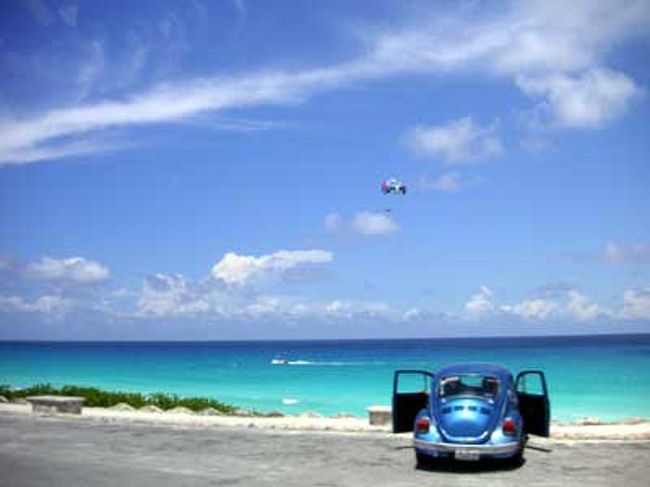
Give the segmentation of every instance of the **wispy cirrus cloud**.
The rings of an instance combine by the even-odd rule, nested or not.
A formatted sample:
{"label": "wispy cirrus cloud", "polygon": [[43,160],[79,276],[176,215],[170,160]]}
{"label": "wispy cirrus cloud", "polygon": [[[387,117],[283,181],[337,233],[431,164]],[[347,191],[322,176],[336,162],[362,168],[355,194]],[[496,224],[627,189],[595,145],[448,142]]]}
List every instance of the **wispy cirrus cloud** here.
{"label": "wispy cirrus cloud", "polygon": [[621,265],[650,264],[650,242],[639,242],[625,243],[609,241],[605,246],[602,252],[603,259],[610,264]]}
{"label": "wispy cirrus cloud", "polygon": [[426,177],[422,177],[418,180],[417,187],[423,191],[439,191],[447,193],[457,193],[462,187],[460,173],[452,171],[453,172],[447,172],[436,178]]}
{"label": "wispy cirrus cloud", "polygon": [[409,149],[417,155],[432,156],[437,156],[444,162],[450,164],[463,164],[475,162],[495,156],[502,152],[502,143],[497,131],[497,124],[495,123],[485,126],[478,125],[470,115],[457,120],[453,120],[444,124],[428,126],[422,125],[415,127],[406,137],[406,142]]}
{"label": "wispy cirrus cloud", "polygon": [[384,213],[376,212],[376,213],[366,211],[355,214],[351,222],[351,228],[359,234],[372,236],[389,234],[399,231],[399,226],[391,217]]}
{"label": "wispy cirrus cloud", "polygon": [[70,2],[65,2],[62,6],[58,8],[58,12],[63,21],[70,27],[76,27],[79,10],[79,6],[77,4]]}
{"label": "wispy cirrus cloud", "polygon": [[385,212],[360,211],[353,215],[351,218],[347,219],[337,213],[331,213],[325,216],[324,225],[327,231],[334,233],[349,232],[361,235],[368,236],[379,236],[394,233],[399,231],[399,225]]}
{"label": "wispy cirrus cloud", "polygon": [[[646,1],[620,3],[613,0],[599,2],[579,1],[570,3],[550,1],[514,2],[496,12],[480,14],[480,7],[468,8],[436,13],[398,27],[367,29],[360,54],[350,60],[328,66],[295,70],[270,70],[225,77],[215,76],[172,82],[146,90],[79,106],[57,109],[25,118],[6,118],[0,125],[0,165],[17,164],[64,157],[80,153],[70,150],[71,144],[83,144],[89,136],[110,128],[161,123],[177,123],[200,114],[264,105],[295,103],[321,92],[398,74],[423,73],[445,74],[470,72],[505,78],[515,83],[536,103],[547,105],[558,124],[565,127],[590,127],[603,125],[622,115],[641,89],[626,75],[605,67],[604,58],[611,47],[631,38],[648,35],[650,28],[650,4]],[[37,18],[47,22],[41,2],[33,1],[28,3]],[[464,160],[468,154],[448,149],[443,152],[453,160]],[[572,101],[574,95],[580,99],[579,104]]]}
{"label": "wispy cirrus cloud", "polygon": [[205,113],[262,104],[295,102],[313,90],[321,90],[340,83],[359,68],[350,65],[349,69],[325,69],[293,74],[284,72],[269,72],[243,77],[200,79],[174,84],[163,85],[142,94],[134,95],[124,100],[84,105],[75,108],[55,110],[36,118],[0,122],[0,164],[17,164],[93,152],[94,148],[105,151],[105,146],[95,146],[83,138],[104,129],[160,123],[177,122]]}

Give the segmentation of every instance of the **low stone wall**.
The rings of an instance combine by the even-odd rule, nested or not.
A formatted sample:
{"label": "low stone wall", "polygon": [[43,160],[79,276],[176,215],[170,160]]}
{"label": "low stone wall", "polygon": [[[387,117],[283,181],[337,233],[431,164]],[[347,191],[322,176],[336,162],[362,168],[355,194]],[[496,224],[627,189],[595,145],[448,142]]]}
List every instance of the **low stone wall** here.
{"label": "low stone wall", "polygon": [[51,413],[82,414],[82,405],[85,399],[81,397],[67,396],[33,396],[25,398],[32,406],[32,411],[35,413]]}
{"label": "low stone wall", "polygon": [[392,423],[392,411],[390,406],[375,405],[367,408],[367,411],[369,415],[369,421],[370,425],[377,426],[381,426],[388,425]]}

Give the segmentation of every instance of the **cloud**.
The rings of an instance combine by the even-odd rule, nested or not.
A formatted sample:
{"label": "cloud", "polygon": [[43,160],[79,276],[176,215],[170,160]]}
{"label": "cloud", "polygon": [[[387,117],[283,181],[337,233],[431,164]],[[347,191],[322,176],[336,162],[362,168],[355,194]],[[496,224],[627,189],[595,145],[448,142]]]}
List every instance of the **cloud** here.
{"label": "cloud", "polygon": [[493,313],[496,309],[492,301],[493,292],[486,286],[481,286],[479,292],[471,296],[467,303],[465,305],[465,311],[472,317],[482,317]]}
{"label": "cloud", "polygon": [[282,250],[271,254],[257,257],[253,256],[240,255],[231,252],[224,255],[222,259],[212,267],[212,276],[230,285],[245,285],[264,276],[274,275],[278,276],[296,267],[311,264],[326,263],[332,261],[334,255],[330,252],[321,250],[304,250],[292,251]]}
{"label": "cloud", "polygon": [[81,64],[77,77],[77,84],[80,90],[80,98],[85,98],[92,89],[94,83],[103,75],[106,65],[104,46],[102,42],[96,40],[89,43],[87,47],[88,51],[87,58],[85,62]]}
{"label": "cloud", "polygon": [[455,172],[448,172],[441,175],[437,178],[422,177],[418,182],[418,188],[423,191],[440,191],[448,193],[454,193],[459,191],[462,188],[459,173]]}
{"label": "cloud", "polygon": [[597,318],[601,316],[609,314],[601,309],[598,305],[582,294],[574,290],[568,292],[569,301],[566,310],[569,315],[575,318],[579,321],[589,321]]}
{"label": "cloud", "polygon": [[389,215],[384,212],[376,212],[362,211],[356,213],[353,217],[348,220],[337,213],[331,213],[326,216],[324,220],[325,229],[329,232],[334,233],[339,233],[347,231],[367,236],[375,236],[393,233],[399,231],[399,226]]}
{"label": "cloud", "polygon": [[[201,114],[263,105],[295,103],[321,92],[348,86],[353,83],[406,74],[476,73],[516,80],[526,94],[546,102],[561,126],[598,127],[621,115],[639,90],[629,77],[602,66],[605,54],[624,41],[647,35],[650,24],[650,4],[646,2],[620,2],[615,0],[562,2],[540,1],[517,2],[495,12],[486,12],[477,7],[423,16],[402,28],[366,29],[363,33],[363,52],[349,60],[327,66],[298,70],[268,70],[228,77],[216,76],[172,82],[117,98],[70,108],[61,108],[28,118],[6,120],[0,127],[0,164],[18,164],[73,155],[70,150],[57,151],[58,147],[82,142],[93,133],[111,128],[160,123],[180,122]],[[448,157],[451,162],[471,159],[477,155],[490,155],[500,150],[500,141],[493,133],[480,136],[475,150],[463,150],[450,139],[440,142],[425,126],[416,131],[416,144]],[[487,129],[475,126],[470,120],[458,123],[458,137]],[[38,18],[44,20],[42,3],[34,0],[28,4]],[[597,107],[587,107],[588,102],[596,103]],[[578,102],[571,102],[572,96],[578,96]]]}
{"label": "cloud", "polygon": [[403,313],[402,318],[405,321],[409,321],[414,320],[420,318],[423,314],[423,312],[417,308],[411,308],[409,309]]}
{"label": "cloud", "polygon": [[360,315],[380,317],[386,317],[392,314],[392,310],[390,306],[385,303],[335,300],[323,306],[325,313],[330,316],[335,316],[339,318],[353,318]]}
{"label": "cloud", "polygon": [[30,302],[24,298],[15,296],[5,297],[0,296],[0,311],[5,312],[14,312],[37,313],[43,314],[50,318],[57,319],[63,317],[73,304],[72,300],[56,295],[44,295]]}
{"label": "cloud", "polygon": [[539,77],[522,77],[517,80],[517,84],[523,92],[534,97],[541,97],[544,101],[542,107],[546,112],[552,123],[559,127],[570,128],[598,128],[620,117],[627,109],[633,100],[641,95],[642,91],[631,78],[621,73],[603,68],[592,68],[578,75],[560,74],[555,74]]}
{"label": "cloud", "polygon": [[438,126],[416,126],[406,137],[406,144],[412,152],[419,155],[440,157],[444,162],[451,164],[461,164],[475,162],[495,156],[502,152],[502,143],[497,134],[497,124],[482,127],[477,125],[470,115]]}
{"label": "cloud", "polygon": [[337,320],[363,318],[386,318],[399,316],[386,303],[346,300],[316,301],[300,297],[290,296],[257,295],[239,286],[235,287],[229,286],[217,279],[208,279],[196,282],[191,281],[182,276],[159,273],[145,278],[137,304],[136,313],[129,316],[136,318],[167,317],[183,318],[207,318],[211,320],[277,320],[296,319]]}
{"label": "cloud", "polygon": [[107,280],[110,276],[110,270],[105,266],[97,262],[80,257],[57,259],[45,256],[40,261],[29,263],[24,270],[25,277],[36,280],[59,281],[82,285],[99,283]]}
{"label": "cloud", "polygon": [[366,211],[363,211],[356,214],[353,218],[350,224],[351,228],[356,232],[363,235],[374,236],[392,233],[399,231],[399,227],[396,222],[384,213],[374,213]]}
{"label": "cloud", "polygon": [[195,79],[174,84],[163,84],[151,90],[121,100],[83,105],[75,108],[53,110],[41,116],[25,120],[16,120],[0,124],[0,165],[33,162],[45,159],[34,155],[48,150],[50,157],[62,157],[72,155],[69,151],[57,152],[60,148],[84,142],[79,137],[110,128],[183,121],[204,113],[269,104],[294,103],[315,92],[333,88],[361,76],[365,69],[364,65],[352,64],[301,72],[270,71],[238,77]]}
{"label": "cloud", "polygon": [[76,4],[68,3],[61,6],[58,10],[58,12],[64,22],[70,27],[76,27],[79,7]]}
{"label": "cloud", "polygon": [[40,24],[44,26],[48,26],[52,23],[54,19],[52,14],[47,6],[43,0],[24,0],[24,4],[25,4],[36,21]]}
{"label": "cloud", "polygon": [[487,286],[481,286],[480,291],[472,295],[465,305],[466,316],[472,319],[482,319],[497,316],[508,316],[530,321],[542,321],[554,318],[562,318],[580,322],[588,322],[601,318],[615,316],[612,312],[605,310],[592,301],[586,296],[574,289],[557,290],[545,297],[532,297],[513,304],[495,304],[493,292]]}
{"label": "cloud", "polygon": [[633,290],[628,290],[624,292],[623,301],[623,308],[621,312],[621,316],[623,319],[634,320],[650,320],[650,286],[643,289]]}
{"label": "cloud", "polygon": [[606,244],[602,254],[603,259],[607,262],[611,264],[621,265],[626,264],[645,264],[650,263],[650,243],[646,242],[625,243],[618,243],[611,241]]}
{"label": "cloud", "polygon": [[145,316],[159,316],[192,315],[213,311],[214,306],[210,302],[208,293],[201,293],[181,275],[172,275],[159,273],[144,278],[141,294],[137,303],[138,314]]}
{"label": "cloud", "polygon": [[514,305],[505,305],[500,308],[503,311],[520,317],[529,320],[543,320],[549,317],[558,310],[557,304],[553,300],[542,298],[533,298],[524,300]]}

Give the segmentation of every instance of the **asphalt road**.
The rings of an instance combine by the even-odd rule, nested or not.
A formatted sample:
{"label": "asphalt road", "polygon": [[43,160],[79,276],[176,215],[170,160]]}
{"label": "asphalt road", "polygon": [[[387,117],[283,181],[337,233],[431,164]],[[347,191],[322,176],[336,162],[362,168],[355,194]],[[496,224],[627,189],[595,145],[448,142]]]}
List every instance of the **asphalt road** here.
{"label": "asphalt road", "polygon": [[391,437],[381,434],[347,434],[278,432],[248,428],[224,428],[194,429],[127,423],[104,423],[86,420],[0,414],[0,486],[183,486],[187,485],[294,486],[480,486],[647,486],[650,478],[650,443],[595,443],[553,444],[550,452],[527,449],[525,463],[517,468],[491,464],[472,464],[448,465],[426,470],[416,469],[409,437]]}

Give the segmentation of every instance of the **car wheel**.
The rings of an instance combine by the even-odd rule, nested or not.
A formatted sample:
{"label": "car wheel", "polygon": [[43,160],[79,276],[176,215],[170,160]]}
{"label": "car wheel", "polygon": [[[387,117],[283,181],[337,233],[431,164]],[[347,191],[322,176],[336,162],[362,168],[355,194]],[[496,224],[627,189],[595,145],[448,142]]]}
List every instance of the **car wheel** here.
{"label": "car wheel", "polygon": [[509,466],[510,465],[514,467],[517,467],[523,464],[524,447],[522,444],[521,446],[513,456],[508,459]]}
{"label": "car wheel", "polygon": [[416,452],[415,457],[416,455],[416,468],[425,468],[431,465],[431,457],[428,456],[423,454],[419,453]]}

